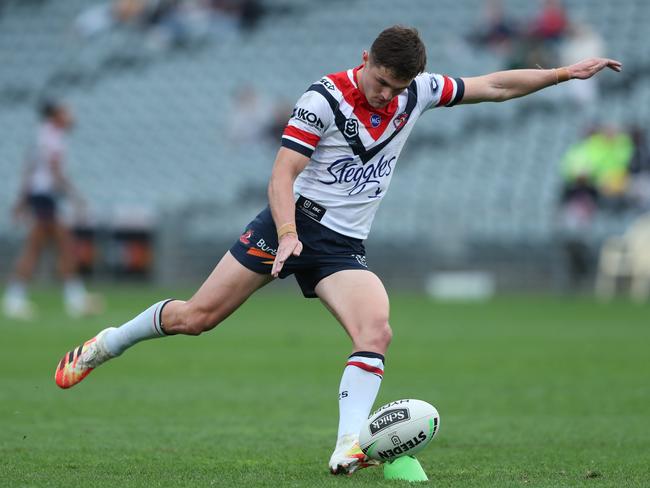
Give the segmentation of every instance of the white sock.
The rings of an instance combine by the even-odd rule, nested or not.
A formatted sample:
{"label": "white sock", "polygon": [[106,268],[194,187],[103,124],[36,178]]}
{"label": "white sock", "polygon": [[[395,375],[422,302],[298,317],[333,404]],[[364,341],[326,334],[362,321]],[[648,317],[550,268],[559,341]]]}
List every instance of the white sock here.
{"label": "white sock", "polygon": [[104,343],[109,352],[114,356],[122,354],[126,349],[143,340],[166,336],[161,324],[161,314],[163,307],[172,299],[168,299],[159,302],[153,305],[128,322],[117,328],[109,330],[104,336]]}
{"label": "white sock", "polygon": [[64,281],[64,299],[66,304],[71,307],[81,308],[85,305],[87,293],[83,282],[78,278],[71,278]]}
{"label": "white sock", "polygon": [[351,435],[358,437],[363,423],[368,417],[379,390],[383,376],[384,366],[384,356],[378,353],[361,351],[353,353],[349,358],[341,380],[339,391],[339,418],[338,437],[340,438],[345,435]]}
{"label": "white sock", "polygon": [[8,283],[5,292],[5,301],[19,301],[23,302],[27,300],[27,293],[25,283],[21,281],[17,280],[13,280]]}

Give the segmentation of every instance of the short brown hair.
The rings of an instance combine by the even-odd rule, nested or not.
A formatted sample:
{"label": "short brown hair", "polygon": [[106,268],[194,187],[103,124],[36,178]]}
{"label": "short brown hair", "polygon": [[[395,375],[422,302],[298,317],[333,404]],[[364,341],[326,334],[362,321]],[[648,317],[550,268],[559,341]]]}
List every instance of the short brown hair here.
{"label": "short brown hair", "polygon": [[424,71],[426,64],[426,49],[419,35],[417,29],[400,25],[395,25],[382,31],[372,44],[370,51],[370,56],[373,63],[389,70],[397,78],[401,80],[411,80]]}

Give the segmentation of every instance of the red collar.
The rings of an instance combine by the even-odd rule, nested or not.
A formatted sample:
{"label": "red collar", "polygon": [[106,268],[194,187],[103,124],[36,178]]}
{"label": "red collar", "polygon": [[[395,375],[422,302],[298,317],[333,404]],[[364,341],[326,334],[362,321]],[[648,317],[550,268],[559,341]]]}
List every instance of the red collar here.
{"label": "red collar", "polygon": [[369,112],[375,113],[381,116],[390,118],[394,115],[398,102],[397,97],[393,98],[384,108],[380,109],[372,107],[369,103],[364,93],[361,91],[358,79],[358,71],[364,66],[362,65],[353,68],[353,79],[356,86],[352,94],[356,102]]}

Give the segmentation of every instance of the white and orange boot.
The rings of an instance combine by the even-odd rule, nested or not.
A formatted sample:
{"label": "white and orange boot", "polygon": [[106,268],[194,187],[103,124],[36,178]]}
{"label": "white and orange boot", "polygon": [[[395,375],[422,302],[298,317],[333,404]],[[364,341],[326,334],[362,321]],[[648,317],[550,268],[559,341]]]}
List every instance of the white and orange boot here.
{"label": "white and orange boot", "polygon": [[108,351],[103,343],[103,337],[105,333],[114,328],[108,328],[103,330],[94,337],[78,347],[66,353],[59,363],[55,373],[55,380],[58,387],[65,389],[69,388],[77,384],[81,381],[94,369],[105,362],[114,357]]}
{"label": "white and orange boot", "polygon": [[379,466],[380,462],[369,458],[362,451],[359,444],[358,437],[351,435],[344,435],[337,440],[337,444],[329,462],[329,466],[331,474],[345,474],[350,475],[359,469],[375,466]]}

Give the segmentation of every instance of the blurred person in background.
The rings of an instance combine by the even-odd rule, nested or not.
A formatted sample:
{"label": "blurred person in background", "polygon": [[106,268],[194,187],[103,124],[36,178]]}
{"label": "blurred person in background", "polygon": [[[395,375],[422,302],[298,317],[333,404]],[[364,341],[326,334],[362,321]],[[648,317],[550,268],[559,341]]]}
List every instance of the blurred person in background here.
{"label": "blurred person in background", "polygon": [[[559,56],[561,65],[570,65],[582,59],[604,56],[605,48],[603,38],[590,26],[586,24],[574,23],[568,28],[566,38],[559,47]],[[570,98],[583,108],[588,109],[594,106],[598,99],[598,82],[597,78],[592,78],[579,84],[568,84],[564,86]]]}
{"label": "blurred person in background", "polygon": [[153,52],[190,46],[213,38],[219,40],[236,34],[253,30],[264,10],[253,0],[113,0],[112,1],[89,6],[78,15],[74,23],[74,29],[81,36],[87,39],[99,37],[118,29],[131,29],[140,32],[145,40],[145,46]]}
{"label": "blurred person in background", "polygon": [[281,100],[273,107],[270,120],[266,128],[266,139],[267,141],[276,145],[278,140],[280,140],[286,127],[287,120],[291,117],[294,106],[289,100]]}
{"label": "blurred person in background", "polygon": [[629,166],[630,178],[630,187],[629,191],[630,197],[634,203],[639,209],[646,210],[650,210],[650,149],[647,143],[646,133],[642,125],[631,126],[630,132],[630,136],[634,146]]}
{"label": "blurred person in background", "polygon": [[63,292],[66,311],[75,317],[98,311],[98,297],[89,294],[78,275],[72,234],[59,216],[59,207],[62,196],[70,197],[79,208],[84,203],[65,173],[66,136],[73,126],[73,116],[67,106],[55,101],[45,101],[40,108],[41,123],[38,128],[36,142],[27,159],[19,196],[13,211],[15,220],[26,218],[31,225],[3,298],[3,311],[7,317],[30,320],[35,317],[35,310],[27,295],[27,283],[31,280],[41,255],[47,245],[52,242],[56,247],[59,272],[63,281]]}
{"label": "blurred person in background", "polygon": [[629,209],[631,201],[628,191],[630,187],[630,165],[633,153],[633,143],[629,134],[611,125],[592,128],[583,139],[576,142],[567,150],[561,162],[561,174],[564,180],[560,203],[560,222],[562,245],[568,261],[570,284],[573,289],[579,289],[586,284],[592,270],[593,260],[591,245],[594,219],[599,211],[617,211]]}
{"label": "blurred person in background", "polygon": [[376,398],[384,372],[384,358],[392,337],[388,295],[379,277],[369,270],[364,245],[377,209],[388,188],[401,150],[418,118],[429,109],[490,101],[498,102],[520,97],[573,78],[586,80],[606,67],[619,72],[621,63],[607,59],[591,59],[560,69],[504,71],[476,77],[455,78],[426,72],[426,49],[415,29],[395,25],[382,31],[369,50],[361,54],[362,65],[320,78],[300,97],[286,126],[268,185],[269,204],[247,227],[192,298],[188,300],[164,299],[121,326],[108,328],[63,356],[56,369],[55,382],[63,389],[80,383],[92,370],[141,341],[175,334],[198,335],[213,328],[240,307],[254,292],[276,279],[294,274],[305,298],[319,298],[351,337],[352,348],[341,377],[339,393],[339,420],[337,442],[328,464],[333,474],[348,474],[374,463],[366,457],[359,445],[359,434]]}
{"label": "blurred person in background", "polygon": [[595,188],[601,199],[602,207],[613,209],[624,207],[626,200],[626,194],[628,187],[630,166],[634,149],[633,141],[628,133],[612,125],[606,125],[594,129],[582,140],[578,141],[568,149],[561,163],[561,171],[565,181],[565,185],[569,187],[577,182],[582,184],[584,179]]}
{"label": "blurred person in background", "polygon": [[569,285],[571,289],[578,290],[585,284],[592,267],[592,258],[590,244],[590,240],[593,221],[599,206],[600,194],[596,186],[594,171],[592,167],[585,147],[579,143],[569,149],[562,163],[562,172],[565,179],[560,198],[559,213],[561,233],[560,237],[562,249],[567,261]]}
{"label": "blurred person in background", "polygon": [[271,106],[252,85],[247,84],[243,84],[237,87],[232,97],[230,115],[228,122],[227,134],[229,141],[235,145],[245,147],[249,145],[254,144],[264,137],[271,117]]}
{"label": "blurred person in background", "polygon": [[505,11],[502,0],[488,0],[484,2],[484,14],[479,24],[468,36],[468,41],[472,44],[479,48],[483,48],[487,47],[497,52],[505,55],[509,55],[512,48],[512,43],[519,37],[519,27],[514,20],[509,17]]}
{"label": "blurred person in background", "polygon": [[227,131],[227,137],[230,143],[242,150],[257,146],[261,142],[272,144],[274,148],[281,137],[288,119],[292,112],[293,105],[285,100],[279,100],[271,103],[265,98],[251,85],[244,84],[236,89],[232,98]]}
{"label": "blurred person in background", "polygon": [[548,41],[555,42],[563,39],[566,34],[570,24],[566,11],[560,0],[543,0],[539,14],[532,20],[530,27],[530,34],[535,37],[544,41]]}
{"label": "blurred person in background", "polygon": [[148,6],[148,0],[113,0],[93,5],[87,7],[77,16],[74,22],[74,28],[78,34],[85,38],[90,38],[99,36],[121,26],[135,26],[140,25],[147,12]]}
{"label": "blurred person in background", "polygon": [[[506,64],[510,69],[519,69],[531,66],[543,67],[556,65],[561,62],[558,52],[565,38],[567,31],[571,24],[565,9],[559,0],[541,0],[539,13],[533,18],[527,22],[521,22],[526,26],[520,29],[519,35],[515,40]],[[573,60],[570,64],[589,57],[589,56]]]}

